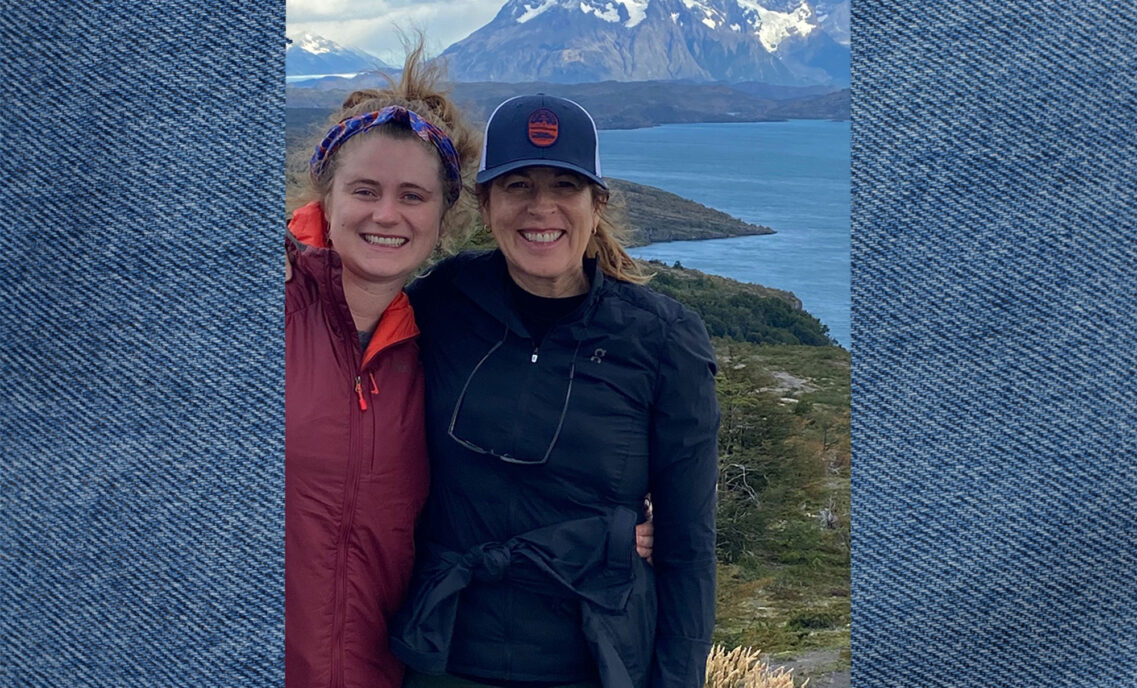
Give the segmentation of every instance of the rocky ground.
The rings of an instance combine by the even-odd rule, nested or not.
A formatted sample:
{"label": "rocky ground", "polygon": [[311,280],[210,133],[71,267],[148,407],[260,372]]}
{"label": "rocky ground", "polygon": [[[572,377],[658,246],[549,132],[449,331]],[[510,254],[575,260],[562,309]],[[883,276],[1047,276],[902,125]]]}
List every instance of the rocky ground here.
{"label": "rocky ground", "polygon": [[847,662],[842,662],[838,650],[818,650],[799,653],[782,657],[770,657],[766,659],[771,668],[783,667],[792,671],[795,678],[795,684],[800,686],[803,679],[809,678],[808,688],[850,688],[850,670]]}

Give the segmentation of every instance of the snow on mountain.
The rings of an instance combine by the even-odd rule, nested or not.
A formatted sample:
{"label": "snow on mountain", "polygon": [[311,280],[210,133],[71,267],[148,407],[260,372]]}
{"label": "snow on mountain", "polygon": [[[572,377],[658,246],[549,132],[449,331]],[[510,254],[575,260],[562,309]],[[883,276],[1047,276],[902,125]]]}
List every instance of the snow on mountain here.
{"label": "snow on mountain", "polygon": [[629,16],[628,20],[624,23],[625,27],[632,28],[636,26],[646,18],[646,10],[649,0],[625,0],[621,3],[626,9]]}
{"label": "snow on mountain", "polygon": [[757,14],[757,35],[764,46],[771,52],[775,52],[783,41],[792,36],[807,36],[818,27],[812,20],[814,12],[804,0],[798,8],[791,12],[781,12],[770,10],[751,0],[737,0],[740,6]]}
{"label": "snow on mountain", "polygon": [[287,33],[289,44],[286,50],[286,76],[340,74],[350,74],[387,67],[380,59],[361,50],[345,47],[323,37],[308,32],[299,31]]}
{"label": "snow on mountain", "polygon": [[299,32],[288,36],[292,40],[295,47],[300,50],[314,55],[325,54],[339,51],[341,47],[329,40],[319,36],[305,32]]}
{"label": "snow on mountain", "polygon": [[516,18],[517,23],[525,23],[538,16],[556,4],[557,0],[545,0],[542,2],[531,5],[527,3],[522,4],[523,11],[521,15]]}
{"label": "snow on mountain", "polygon": [[517,4],[515,19],[516,23],[525,23],[539,16],[551,8],[561,5],[568,9],[576,7],[585,15],[590,15],[610,23],[621,23],[629,29],[638,25],[646,16],[645,9],[651,0],[607,0],[603,2],[574,0],[528,0]]}
{"label": "snow on mountain", "polygon": [[607,80],[691,79],[701,81],[762,81],[779,85],[848,84],[848,24],[850,0],[509,0],[491,22],[442,53],[449,63],[451,75],[460,80],[585,82]]}
{"label": "snow on mountain", "polygon": [[[715,7],[709,4],[695,0],[682,0],[682,4],[688,9],[693,17],[709,28],[713,30],[717,29],[726,23],[726,18],[722,11]],[[679,24],[678,19],[682,15],[679,13],[675,13],[671,15],[674,21]]]}

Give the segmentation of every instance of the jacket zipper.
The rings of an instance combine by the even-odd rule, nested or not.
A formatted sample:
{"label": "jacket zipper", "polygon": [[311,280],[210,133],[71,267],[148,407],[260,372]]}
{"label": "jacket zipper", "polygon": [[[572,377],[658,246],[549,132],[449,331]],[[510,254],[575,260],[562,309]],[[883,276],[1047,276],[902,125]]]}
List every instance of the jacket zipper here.
{"label": "jacket zipper", "polygon": [[[333,612],[333,630],[331,668],[331,688],[340,688],[345,684],[344,669],[344,633],[347,599],[346,563],[348,544],[354,518],[354,506],[357,501],[362,467],[367,456],[363,456],[363,450],[369,443],[362,442],[363,414],[369,409],[365,391],[369,391],[368,396],[378,394],[378,387],[372,371],[366,370],[371,389],[365,390],[362,381],[365,367],[361,359],[359,374],[354,378],[353,387],[361,413],[350,412],[351,420],[349,428],[349,465],[337,551],[334,607]],[[388,343],[376,352],[367,363],[375,360],[384,351],[414,338],[406,337]],[[360,351],[360,357],[365,353]]]}
{"label": "jacket zipper", "polygon": [[347,600],[346,562],[349,540],[354,518],[354,510],[359,488],[361,467],[364,458],[361,451],[362,413],[365,409],[365,405],[358,414],[352,410],[349,431],[349,462],[345,488],[345,495],[337,548],[335,590],[335,604],[333,616],[332,662],[331,683],[332,688],[338,688],[344,685],[344,634]]}
{"label": "jacket zipper", "polygon": [[361,376],[356,376],[354,383],[354,390],[357,396],[360,410],[365,412],[367,409],[367,404],[364,398],[361,383]]}
{"label": "jacket zipper", "polygon": [[[367,399],[364,395],[363,374],[362,369],[360,374],[355,377],[353,385],[353,390],[357,397],[359,407],[361,411],[367,411],[368,407]],[[388,349],[409,340],[414,337],[408,337],[388,343],[375,353],[371,360],[374,360],[379,354]],[[366,373],[370,383],[370,392],[368,397],[377,395],[379,391],[374,375],[371,370]],[[536,355],[533,356],[535,361]]]}

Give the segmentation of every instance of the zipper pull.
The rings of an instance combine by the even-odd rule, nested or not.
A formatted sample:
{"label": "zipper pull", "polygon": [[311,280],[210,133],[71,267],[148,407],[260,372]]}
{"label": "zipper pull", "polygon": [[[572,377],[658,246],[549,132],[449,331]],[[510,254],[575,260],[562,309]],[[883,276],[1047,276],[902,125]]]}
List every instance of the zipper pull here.
{"label": "zipper pull", "polygon": [[367,408],[367,405],[363,395],[360,376],[355,377],[354,391],[356,392],[361,410],[366,412]]}
{"label": "zipper pull", "polygon": [[536,363],[538,359],[538,356],[539,346],[535,347],[533,352],[531,355],[531,363]]}

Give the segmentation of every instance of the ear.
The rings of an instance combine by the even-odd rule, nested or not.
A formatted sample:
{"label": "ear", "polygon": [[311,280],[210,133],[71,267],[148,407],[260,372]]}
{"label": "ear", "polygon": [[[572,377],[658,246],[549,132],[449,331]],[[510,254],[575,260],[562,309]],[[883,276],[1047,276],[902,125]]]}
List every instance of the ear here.
{"label": "ear", "polygon": [[609,198],[609,194],[601,189],[597,188],[593,198],[594,204],[593,213],[594,217],[592,234],[596,233],[600,220],[607,206]]}
{"label": "ear", "polygon": [[484,225],[488,228],[490,227],[490,222],[489,199],[488,195],[482,196],[480,195],[478,202],[479,211]]}
{"label": "ear", "polygon": [[322,231],[322,236],[326,247],[331,248],[331,238],[330,233],[331,229],[330,218],[331,214],[330,207],[330,197],[325,197],[319,202],[323,212]]}
{"label": "ear", "polygon": [[595,184],[592,187],[593,193],[594,209],[598,212],[603,212],[607,205],[610,197],[610,192]]}

